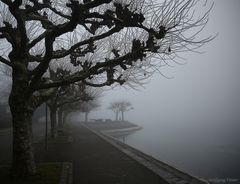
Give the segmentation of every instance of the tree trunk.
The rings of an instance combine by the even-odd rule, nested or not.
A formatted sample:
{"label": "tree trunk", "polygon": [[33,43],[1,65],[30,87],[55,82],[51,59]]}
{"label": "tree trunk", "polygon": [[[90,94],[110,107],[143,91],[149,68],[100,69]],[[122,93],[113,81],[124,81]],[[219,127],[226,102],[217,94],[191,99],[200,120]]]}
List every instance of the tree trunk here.
{"label": "tree trunk", "polygon": [[56,121],[57,123],[56,119],[57,109],[55,108],[50,108],[50,114],[51,128],[51,138],[55,138],[57,134],[56,125]]}
{"label": "tree trunk", "polygon": [[124,113],[125,112],[121,111],[122,115],[122,121],[124,121]]}
{"label": "tree trunk", "polygon": [[66,120],[68,115],[70,114],[68,113],[70,112],[64,111],[63,116],[63,125],[66,124]]}
{"label": "tree trunk", "polygon": [[27,177],[36,173],[36,168],[34,158],[33,145],[32,122],[33,110],[29,104],[31,95],[26,93],[21,83],[19,84],[13,80],[12,90],[9,99],[9,103],[12,115],[13,138],[12,162],[11,169],[11,173],[12,177],[17,178],[23,178]]}
{"label": "tree trunk", "polygon": [[88,118],[89,112],[85,112],[85,122],[88,122]]}
{"label": "tree trunk", "polygon": [[115,113],[116,117],[116,121],[118,121],[118,114],[120,113],[117,112]]}
{"label": "tree trunk", "polygon": [[63,112],[61,108],[59,108],[58,113],[58,128],[61,132],[63,129]]}

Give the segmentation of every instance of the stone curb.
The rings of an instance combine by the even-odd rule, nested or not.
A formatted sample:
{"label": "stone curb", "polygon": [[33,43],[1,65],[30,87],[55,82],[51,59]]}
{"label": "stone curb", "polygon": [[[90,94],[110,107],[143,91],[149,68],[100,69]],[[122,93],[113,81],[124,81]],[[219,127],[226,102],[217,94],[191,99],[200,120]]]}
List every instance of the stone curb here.
{"label": "stone curb", "polygon": [[72,163],[68,162],[61,163],[63,164],[62,172],[59,184],[71,184],[73,183],[72,168]]}
{"label": "stone curb", "polygon": [[135,131],[140,130],[143,128],[139,126],[135,126],[137,127],[125,128],[118,129],[104,130],[99,131],[104,134],[109,134],[114,133],[112,134],[126,132],[131,132]]}

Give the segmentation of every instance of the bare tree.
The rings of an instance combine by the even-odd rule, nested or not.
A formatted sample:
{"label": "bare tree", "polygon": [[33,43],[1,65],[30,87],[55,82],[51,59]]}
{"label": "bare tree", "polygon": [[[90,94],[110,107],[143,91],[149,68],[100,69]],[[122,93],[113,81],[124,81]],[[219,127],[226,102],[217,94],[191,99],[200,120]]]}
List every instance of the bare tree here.
{"label": "bare tree", "polygon": [[85,92],[87,95],[88,99],[86,100],[75,101],[74,103],[69,103],[64,106],[63,106],[62,110],[64,114],[63,119],[64,119],[63,122],[65,122],[68,115],[68,114],[72,113],[81,112],[85,113],[85,119],[86,123],[88,120],[88,116],[91,111],[96,110],[100,107],[99,101],[98,101],[101,96],[102,96],[103,90],[99,88],[88,87],[86,86]]}
{"label": "bare tree", "polygon": [[120,104],[117,102],[112,102],[108,108],[110,110],[114,112],[115,114],[115,120],[118,121],[118,118],[120,110]]}
{"label": "bare tree", "polygon": [[[133,84],[141,85],[140,81],[146,78],[163,65],[174,59],[178,52],[195,50],[212,39],[210,37],[198,40],[197,36],[206,25],[211,7],[202,13],[197,11],[200,15],[194,15],[196,7],[207,2],[196,0],[167,0],[161,3],[150,0],[100,0],[80,1],[72,0],[64,1],[48,0],[44,1],[30,0],[1,0],[0,5],[1,10],[0,29],[0,61],[12,68],[12,87],[9,99],[9,104],[12,114],[13,136],[13,143],[12,176],[20,178],[36,173],[32,143],[32,115],[34,111],[45,99],[36,92],[40,90],[67,85],[80,81],[88,85],[99,87],[116,83],[130,85],[134,88]],[[62,62],[72,63],[73,68],[70,74],[54,81],[46,80],[46,73],[50,63],[56,65]],[[88,60],[98,47],[101,56],[92,62]],[[77,34],[76,41],[69,45],[68,40]],[[99,83],[91,82],[95,77]]]}
{"label": "bare tree", "polygon": [[88,102],[83,103],[81,108],[81,112],[84,112],[85,114],[85,122],[88,122],[89,113],[94,110],[97,110],[100,106],[99,102],[97,100],[93,100]]}
{"label": "bare tree", "polygon": [[118,115],[119,117],[119,113],[121,113],[121,120],[124,121],[124,113],[133,109],[132,104],[128,101],[122,100],[118,100],[120,101],[112,102],[108,108],[110,110],[114,112],[115,114],[116,120],[117,122],[119,120]]}
{"label": "bare tree", "polygon": [[[81,83],[78,82],[67,86],[64,86],[57,88],[51,96],[47,103],[48,106],[50,111],[51,132],[51,138],[55,138],[57,134],[57,111],[59,110],[58,114],[59,126],[62,130],[62,123],[61,112],[61,107],[65,105],[66,104],[79,102],[79,101],[83,103],[83,102],[91,100],[91,97],[86,93],[86,89],[85,84]],[[49,71],[50,75],[50,79],[54,81],[55,79],[59,77],[63,77],[69,74],[71,72],[70,71],[59,68],[55,71],[51,69]]]}
{"label": "bare tree", "polygon": [[133,109],[132,104],[128,101],[119,101],[119,111],[121,112],[122,118],[121,120],[124,121],[124,113]]}

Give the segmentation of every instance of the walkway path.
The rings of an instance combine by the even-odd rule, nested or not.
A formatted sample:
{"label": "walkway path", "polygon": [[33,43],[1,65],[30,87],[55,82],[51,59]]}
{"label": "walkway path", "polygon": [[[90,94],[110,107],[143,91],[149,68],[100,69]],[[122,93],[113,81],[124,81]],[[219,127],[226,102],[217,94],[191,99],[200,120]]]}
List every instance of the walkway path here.
{"label": "walkway path", "polygon": [[73,180],[74,184],[163,184],[165,183],[160,177],[149,170],[114,147],[82,126],[75,126],[73,132],[73,142],[64,144],[54,144],[50,145],[47,152],[44,149],[44,145],[36,145],[36,157],[37,161],[43,162],[48,161],[52,162],[55,161],[68,161],[73,162]]}

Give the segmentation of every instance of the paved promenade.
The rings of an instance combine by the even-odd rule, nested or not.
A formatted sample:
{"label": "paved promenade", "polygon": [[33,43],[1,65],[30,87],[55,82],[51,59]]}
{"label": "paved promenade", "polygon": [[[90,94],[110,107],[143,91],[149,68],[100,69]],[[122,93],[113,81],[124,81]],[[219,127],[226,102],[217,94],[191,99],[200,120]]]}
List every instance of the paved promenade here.
{"label": "paved promenade", "polygon": [[71,143],[61,144],[50,144],[47,153],[44,149],[44,145],[38,144],[35,149],[36,153],[36,160],[39,162],[69,161],[73,163],[73,183],[76,184],[163,184],[165,183],[160,177],[155,174],[108,143],[85,128],[79,125],[80,126],[74,126],[73,131],[73,140]]}

